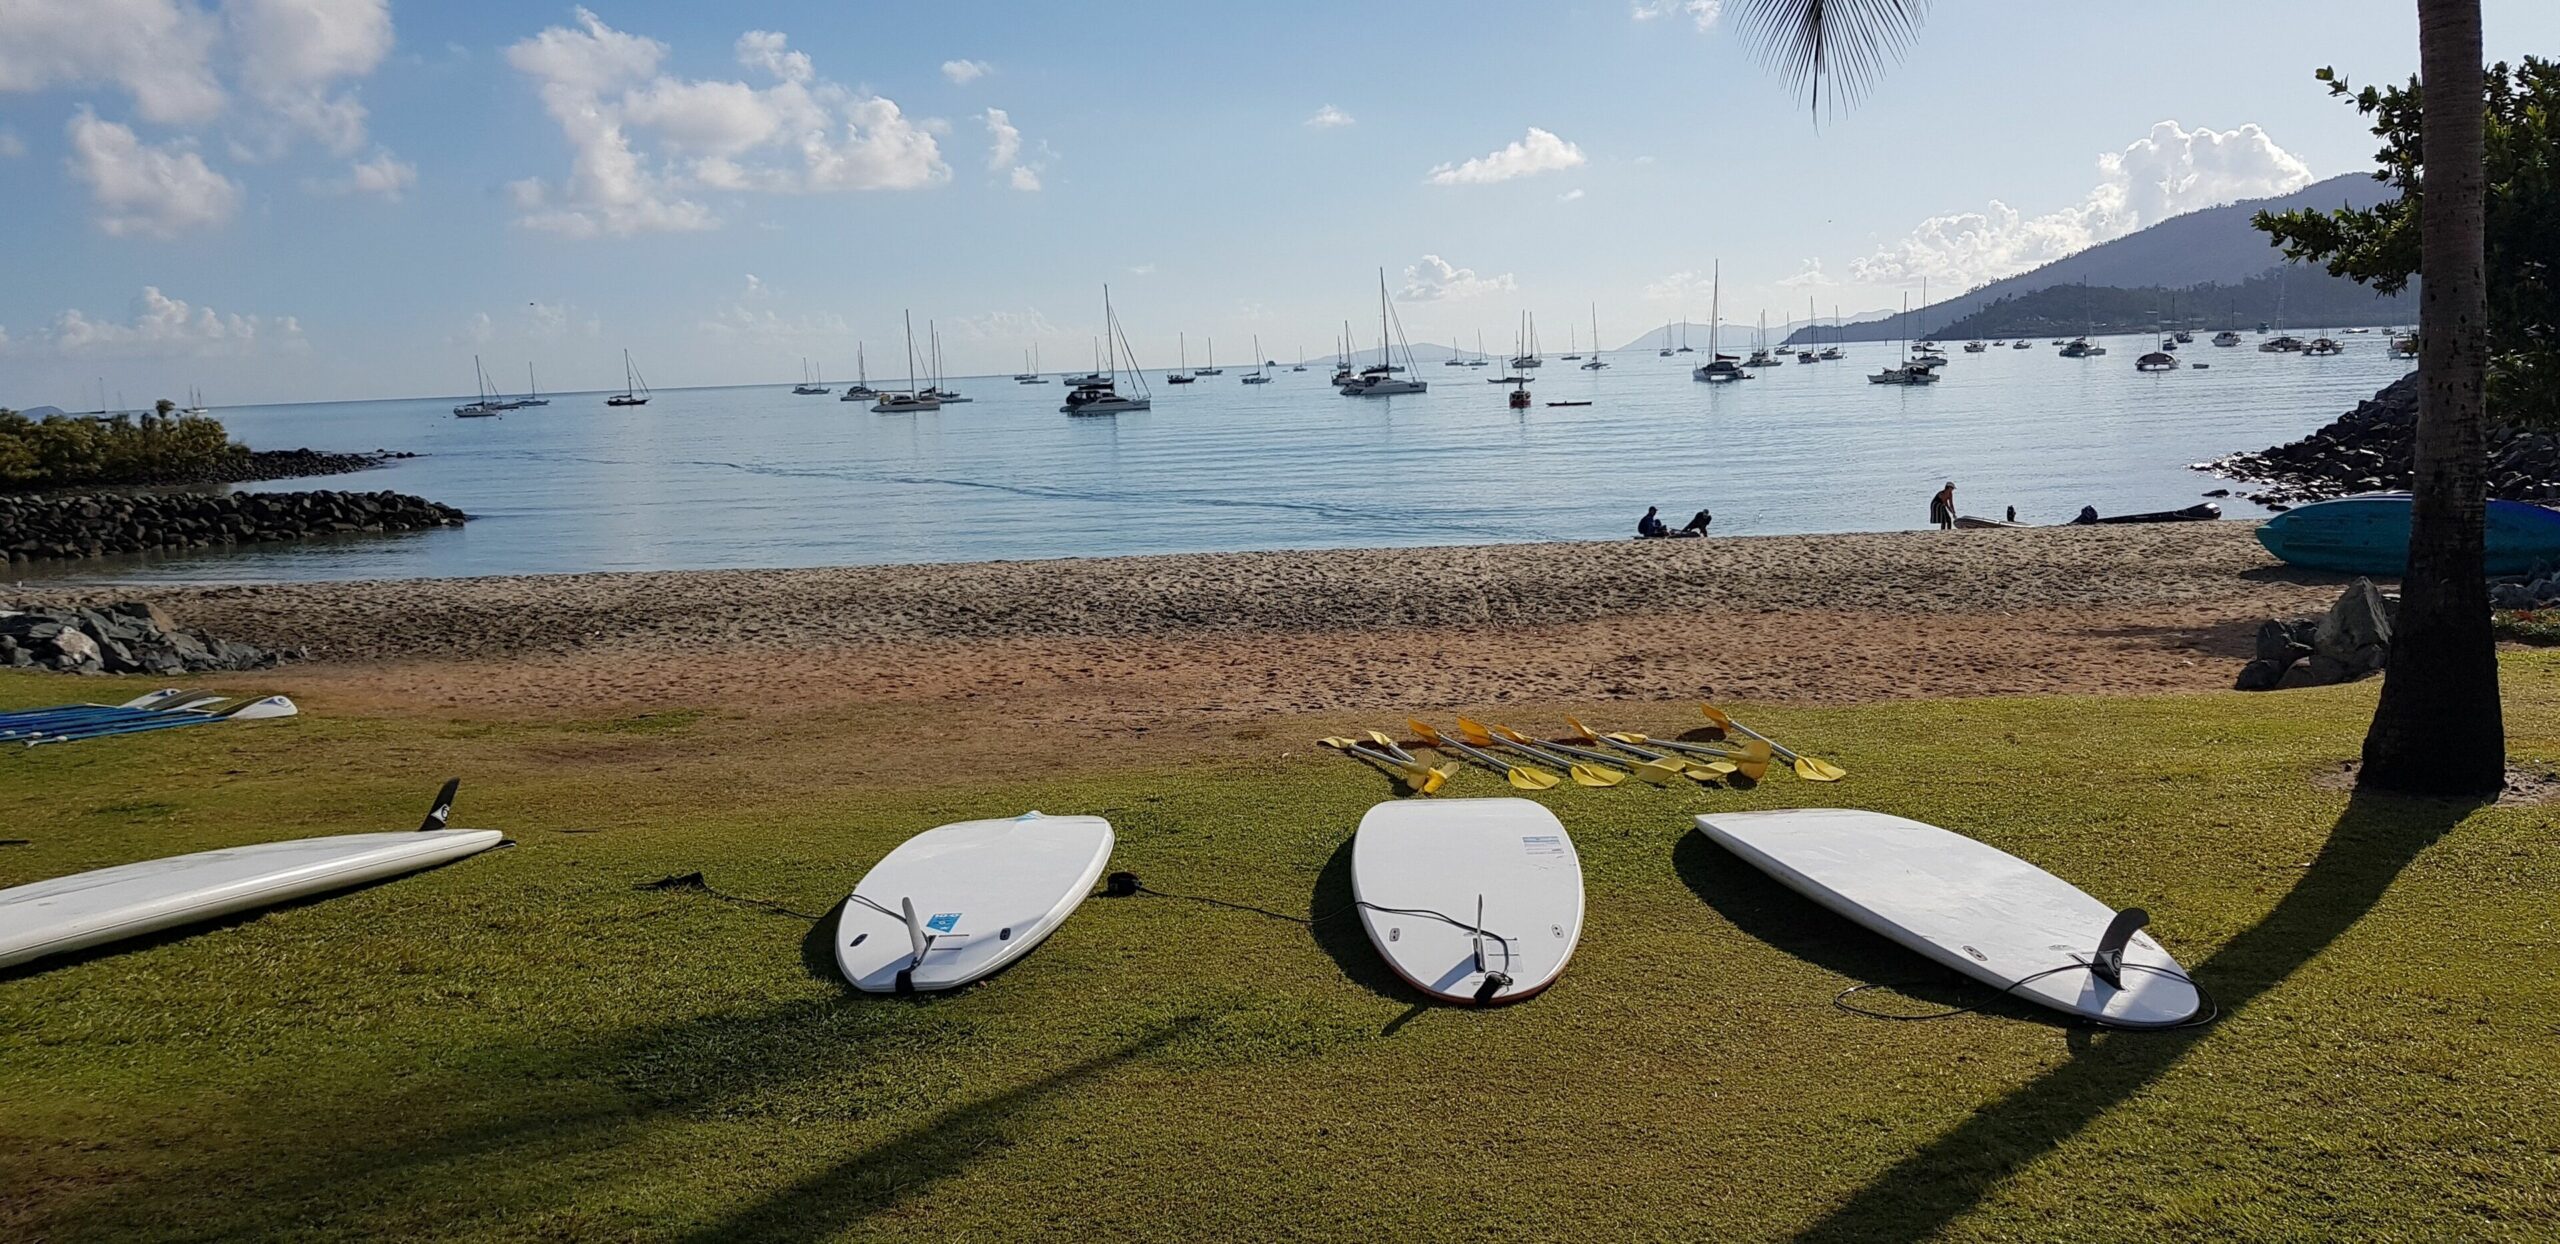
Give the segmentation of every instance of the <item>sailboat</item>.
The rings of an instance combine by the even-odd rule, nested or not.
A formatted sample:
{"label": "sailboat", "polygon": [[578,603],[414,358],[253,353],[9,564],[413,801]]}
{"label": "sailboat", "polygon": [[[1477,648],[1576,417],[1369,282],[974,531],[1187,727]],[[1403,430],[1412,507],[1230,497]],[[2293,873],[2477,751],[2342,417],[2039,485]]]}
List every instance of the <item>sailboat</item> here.
{"label": "sailboat", "polygon": [[1797,363],[1808,364],[1821,361],[1822,357],[1818,351],[1819,339],[1819,323],[1818,312],[1812,299],[1808,298],[1808,317],[1805,342],[1797,353]]}
{"label": "sailboat", "polygon": [[930,348],[929,353],[932,383],[924,391],[924,395],[933,398],[943,405],[969,403],[975,400],[943,387],[945,378],[937,328],[929,318],[928,327]]}
{"label": "sailboat", "polygon": [[453,407],[455,417],[468,418],[492,417],[512,408],[512,404],[497,400],[491,392],[489,384],[479,358],[475,355],[476,396],[474,401]]}
{"label": "sailboat", "polygon": [[1019,384],[1035,384],[1041,382],[1037,361],[1036,344],[1026,352],[1026,370],[1011,377]]}
{"label": "sailboat", "polygon": [[[1399,325],[1391,334],[1393,320],[1382,268],[1378,272],[1381,316],[1380,363],[1366,369],[1339,390],[1345,396],[1377,397],[1421,393],[1427,391],[1427,383],[1407,376],[1399,376],[1392,362],[1394,347],[1403,341]],[[1403,343],[1408,368],[1412,362],[1409,343]]]}
{"label": "sailboat", "polygon": [[1212,376],[1223,375],[1223,370],[1214,366],[1214,338],[1206,338],[1206,352],[1208,364],[1192,373],[1196,376]]}
{"label": "sailboat", "polygon": [[938,398],[917,387],[915,374],[916,356],[912,333],[912,318],[910,310],[904,317],[907,353],[910,376],[910,389],[903,393],[881,392],[872,408],[874,413],[895,414],[938,410],[941,404]]}
{"label": "sailboat", "polygon": [[2082,283],[2083,289],[2084,333],[2061,347],[2059,356],[2069,358],[2085,358],[2101,356],[2107,352],[2106,348],[2091,341],[2088,333],[2093,317],[2093,305],[2087,292],[2087,283],[2084,277]]}
{"label": "sailboat", "polygon": [[1169,385],[1187,385],[1195,382],[1195,376],[1189,372],[1187,365],[1187,334],[1178,333],[1178,369],[1166,373],[1164,378]]}
{"label": "sailboat", "polygon": [[548,406],[550,400],[540,396],[533,366],[529,361],[528,366],[528,395],[515,401],[513,405],[520,407]]}
{"label": "sailboat", "polygon": [[1463,367],[1469,365],[1458,339],[1453,336],[1452,343],[1452,352],[1449,358],[1443,362],[1445,367]]}
{"label": "sailboat", "polygon": [[1903,313],[1895,322],[1903,327],[1903,365],[1868,376],[1871,383],[1892,385],[1917,386],[1935,383],[1941,379],[1929,365],[1915,361],[1911,356],[1908,339],[1910,310],[1907,292],[1904,297]]}
{"label": "sailboat", "polygon": [[[1689,325],[1685,318],[1685,311],[1680,324],[1680,344],[1676,352],[1681,353],[1695,352],[1688,342],[1688,333]],[[1712,353],[1717,327],[1714,317],[1711,312],[1710,334],[1711,340],[1710,352]]]}
{"label": "sailboat", "polygon": [[1481,330],[1478,334],[1478,348],[1473,359],[1468,360],[1466,365],[1470,367],[1484,367],[1490,365],[1490,356],[1484,351]]}
{"label": "sailboat", "polygon": [[1745,368],[1768,368],[1782,365],[1783,359],[1770,353],[1767,344],[1767,334],[1766,315],[1765,310],[1760,314],[1758,331],[1755,341],[1755,348],[1751,355],[1744,363]]}
{"label": "sailboat", "polygon": [[208,409],[201,399],[200,391],[191,386],[190,391],[189,404],[177,413],[184,416],[201,416],[209,413]]}
{"label": "sailboat", "polygon": [[874,399],[880,395],[867,382],[867,360],[864,355],[863,344],[857,341],[857,352],[858,383],[845,389],[839,397],[839,401],[858,401]]}
{"label": "sailboat", "polygon": [[1710,362],[1693,369],[1693,380],[1711,383],[1726,383],[1753,378],[1741,368],[1737,357],[1722,354],[1718,348],[1720,325],[1720,259],[1715,264],[1711,287],[1710,344],[1708,350]]}
{"label": "sailboat", "polygon": [[[1151,395],[1146,389],[1143,372],[1138,366],[1111,304],[1108,285],[1104,286],[1106,347],[1112,351],[1109,360],[1110,375],[1087,378],[1093,382],[1081,384],[1068,395],[1060,411],[1072,415],[1099,415],[1151,409]],[[1121,394],[1116,390],[1118,365],[1122,356],[1127,358],[1137,393]]]}
{"label": "sailboat", "polygon": [[[1673,344],[1672,322],[1666,321],[1663,344],[1658,353],[1658,357],[1672,357],[1675,352]],[[1685,322],[1685,311],[1682,316]]]}
{"label": "sailboat", "polygon": [[1563,361],[1578,361],[1582,358],[1578,346],[1578,327],[1569,325],[1569,336],[1568,353],[1559,357]]}
{"label": "sailboat", "polygon": [[1301,356],[1300,360],[1290,369],[1294,372],[1305,372],[1307,368],[1305,363],[1303,345],[1300,352]]}
{"label": "sailboat", "polygon": [[[1268,384],[1272,380],[1265,369],[1270,365],[1266,362],[1259,365],[1250,373],[1241,378],[1242,383],[1250,385]],[[1260,357],[1258,333],[1254,338],[1256,358]]]}
{"label": "sailboat", "polygon": [[1594,329],[1595,350],[1590,360],[1582,364],[1582,370],[1599,370],[1610,366],[1602,357],[1602,353],[1595,345],[1600,339],[1596,316],[1596,302],[1591,307],[1592,322]]}
{"label": "sailboat", "polygon": [[803,362],[803,379],[791,392],[796,395],[828,395],[831,391],[827,387],[813,382],[813,377],[808,360],[804,355]]}
{"label": "sailboat", "polygon": [[1528,327],[1525,335],[1528,344],[1524,348],[1524,352],[1516,355],[1510,361],[1511,367],[1516,370],[1536,369],[1543,366],[1543,360],[1537,352],[1536,337],[1534,325],[1534,313],[1527,313],[1526,322]]}
{"label": "sailboat", "polygon": [[636,406],[648,404],[652,394],[641,378],[630,356],[630,352],[625,349],[626,387],[622,393],[608,397],[606,405],[616,407]]}

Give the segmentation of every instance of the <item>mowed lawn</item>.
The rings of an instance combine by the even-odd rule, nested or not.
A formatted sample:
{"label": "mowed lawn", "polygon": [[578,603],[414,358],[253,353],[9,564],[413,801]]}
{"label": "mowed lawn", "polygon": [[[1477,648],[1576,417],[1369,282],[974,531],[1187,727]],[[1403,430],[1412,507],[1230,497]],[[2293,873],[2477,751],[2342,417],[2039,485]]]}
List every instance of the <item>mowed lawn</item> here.
{"label": "mowed lawn", "polygon": [[[1586,937],[1560,984],[1532,1002],[1484,1013],[1425,1005],[1391,978],[1345,908],[1349,835],[1386,780],[1307,740],[1388,720],[1276,720],[1176,765],[982,778],[991,761],[876,734],[859,714],[785,722],[683,712],[535,725],[311,715],[0,754],[0,854],[0,885],[223,844],[413,825],[442,777],[465,778],[456,824],[507,830],[517,845],[423,875],[70,964],[0,975],[0,1237],[81,1240],[328,1238],[1902,1239],[2555,1238],[2560,1216],[2560,810],[2358,799],[2322,776],[2356,751],[2373,685],[2257,696],[1953,701],[1743,716],[1854,771],[1828,788],[1777,775],[1754,790],[1566,789],[1543,796],[1575,837],[1590,895]],[[1982,1000],[1975,991],[1787,893],[1690,832],[1696,812],[1829,803],[1903,813],[1985,839],[2154,920],[2153,930],[2223,1003],[2219,1023],[2169,1034],[2089,1033],[2011,1005],[1942,1022],[1888,1023],[1835,1010],[1833,996],[1860,981],[1908,983],[1877,1006]],[[938,823],[1035,809],[1108,815],[1120,832],[1114,863],[1158,889],[1263,906],[1297,921],[1161,897],[1090,900],[1036,953],[979,987],[919,1000],[853,996],[831,974],[824,923],[647,882],[700,870],[718,890],[824,913],[898,840]],[[2560,657],[2517,653],[2506,664],[2512,750],[2521,763],[2560,761]],[[1548,729],[1567,711],[1661,734],[1696,724],[1689,706],[1576,704],[1506,715]],[[131,694],[122,684],[6,675],[0,705]],[[1510,793],[1471,771],[1455,794]]]}

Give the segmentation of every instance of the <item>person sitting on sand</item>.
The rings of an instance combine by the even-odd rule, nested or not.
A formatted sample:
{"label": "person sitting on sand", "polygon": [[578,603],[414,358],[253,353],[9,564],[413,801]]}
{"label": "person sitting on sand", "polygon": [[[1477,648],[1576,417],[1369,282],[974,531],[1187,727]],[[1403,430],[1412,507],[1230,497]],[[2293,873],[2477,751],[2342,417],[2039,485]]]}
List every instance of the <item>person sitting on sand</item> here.
{"label": "person sitting on sand", "polygon": [[1640,520],[1636,532],[1640,538],[1659,538],[1669,534],[1667,524],[1658,518],[1658,506],[1649,508]]}
{"label": "person sitting on sand", "polygon": [[1707,537],[1712,520],[1711,512],[1706,509],[1700,509],[1679,532],[1684,536],[1693,535],[1699,537]]}
{"label": "person sitting on sand", "polygon": [[1936,527],[1943,530],[1954,528],[1956,485],[1950,480],[1933,498],[1930,504],[1930,521]]}

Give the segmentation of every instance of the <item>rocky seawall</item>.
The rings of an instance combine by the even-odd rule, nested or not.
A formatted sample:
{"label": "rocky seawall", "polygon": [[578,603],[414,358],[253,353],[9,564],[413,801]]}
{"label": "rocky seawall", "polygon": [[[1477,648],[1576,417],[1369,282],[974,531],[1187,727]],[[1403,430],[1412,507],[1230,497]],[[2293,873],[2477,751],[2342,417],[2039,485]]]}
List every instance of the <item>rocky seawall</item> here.
{"label": "rocky seawall", "polygon": [[0,667],[36,668],[75,673],[176,675],[181,673],[262,668],[274,665],[282,654],[185,630],[153,603],[123,601],[95,606],[37,607],[21,610],[0,604]]}
{"label": "rocky seawall", "polygon": [[[2273,508],[2365,492],[2406,490],[2411,486],[2413,442],[2421,391],[2418,374],[2413,371],[2329,424],[2298,441],[2258,451],[2239,453],[2196,466],[2198,470],[2266,486],[2245,496]],[[2494,424],[2486,436],[2490,496],[2508,500],[2560,501],[2560,435]]]}
{"label": "rocky seawall", "polygon": [[461,526],[468,518],[461,510],[414,496],[389,492],[362,493],[325,491],[215,495],[147,495],[95,494],[0,498],[0,549],[12,563],[129,553],[199,549],[362,532],[391,533]]}

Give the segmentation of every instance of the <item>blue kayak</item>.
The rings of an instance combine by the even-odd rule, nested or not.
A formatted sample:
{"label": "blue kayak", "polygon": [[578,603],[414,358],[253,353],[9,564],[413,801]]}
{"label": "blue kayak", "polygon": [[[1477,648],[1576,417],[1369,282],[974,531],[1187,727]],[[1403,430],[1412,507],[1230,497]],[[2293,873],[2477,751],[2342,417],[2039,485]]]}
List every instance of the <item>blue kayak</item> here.
{"label": "blue kayak", "polygon": [[[2256,537],[2274,556],[2296,566],[2370,576],[2397,577],[2405,573],[2411,520],[2411,497],[2404,493],[2362,495],[2305,505],[2274,517],[2259,528]],[[2491,576],[2522,575],[2546,566],[2560,565],[2560,511],[2524,502],[2491,499],[2486,508],[2486,569]]]}

